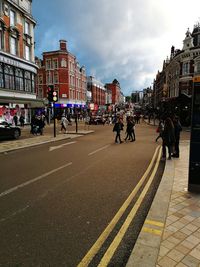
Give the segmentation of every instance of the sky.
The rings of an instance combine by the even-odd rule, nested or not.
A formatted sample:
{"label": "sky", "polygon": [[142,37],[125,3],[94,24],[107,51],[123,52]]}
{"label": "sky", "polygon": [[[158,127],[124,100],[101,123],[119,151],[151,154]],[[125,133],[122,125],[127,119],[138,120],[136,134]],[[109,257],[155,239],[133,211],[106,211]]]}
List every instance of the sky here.
{"label": "sky", "polygon": [[200,0],[194,0],[190,1],[182,0],[55,0],[32,0],[32,14],[37,23],[35,29],[35,55],[42,59],[42,53],[59,49],[59,39],[67,40],[68,51],[75,55],[80,65],[86,67],[87,76],[92,76],[104,83],[111,83],[115,78],[119,81],[122,93],[126,96],[131,95],[132,91],[141,90],[151,86],[156,76],[157,72],[162,70],[163,61],[170,55],[171,45],[175,46],[175,49],[182,49],[186,31],[188,28],[192,31],[195,23],[200,22]]}

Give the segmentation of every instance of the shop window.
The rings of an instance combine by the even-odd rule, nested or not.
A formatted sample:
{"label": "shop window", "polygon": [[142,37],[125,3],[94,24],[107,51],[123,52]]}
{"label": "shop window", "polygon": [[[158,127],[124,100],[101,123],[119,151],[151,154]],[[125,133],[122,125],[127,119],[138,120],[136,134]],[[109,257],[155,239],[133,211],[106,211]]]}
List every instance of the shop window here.
{"label": "shop window", "polygon": [[15,74],[16,86],[16,90],[18,90],[23,91],[24,89],[24,84],[23,75],[23,71],[20,69],[16,69]]}
{"label": "shop window", "polygon": [[14,80],[14,74],[13,67],[9,66],[5,66],[4,73],[5,71],[5,88],[13,90],[15,89]]}
{"label": "shop window", "polygon": [[4,64],[0,63],[0,88],[4,88],[4,84],[3,71],[3,65]]}
{"label": "shop window", "polygon": [[35,93],[36,91],[36,75],[32,73],[32,80],[31,78],[32,86],[32,93]]}
{"label": "shop window", "polygon": [[25,91],[27,92],[31,92],[31,73],[27,71],[26,70],[24,75],[25,81]]}

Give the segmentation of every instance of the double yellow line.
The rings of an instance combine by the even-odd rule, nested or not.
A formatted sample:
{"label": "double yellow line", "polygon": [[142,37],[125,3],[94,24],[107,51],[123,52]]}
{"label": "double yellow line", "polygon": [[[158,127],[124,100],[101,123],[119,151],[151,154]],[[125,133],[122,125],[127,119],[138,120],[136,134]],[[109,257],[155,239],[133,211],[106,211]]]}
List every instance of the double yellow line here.
{"label": "double yellow line", "polygon": [[159,145],[156,149],[152,159],[146,171],[139,182],[129,196],[122,206],[116,214],[109,224],[99,237],[95,243],[87,253],[78,265],[78,267],[87,267],[94,257],[98,252],[107,238],[110,234],[116,225],[119,220],[122,216],[141,187],[151,170],[153,165],[155,164],[153,170],[149,179],[140,196],[134,206],[130,212],[121,228],[111,244],[105,253],[98,266],[100,267],[104,267],[108,265],[114,253],[119,245],[129,226],[141,204],[152,182],[158,168],[161,155],[161,148]]}

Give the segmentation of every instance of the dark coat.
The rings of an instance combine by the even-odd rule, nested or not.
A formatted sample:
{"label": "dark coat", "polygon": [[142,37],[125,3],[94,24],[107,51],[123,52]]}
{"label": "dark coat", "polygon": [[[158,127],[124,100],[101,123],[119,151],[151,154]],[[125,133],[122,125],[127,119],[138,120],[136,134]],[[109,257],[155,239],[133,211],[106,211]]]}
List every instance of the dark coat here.
{"label": "dark coat", "polygon": [[176,139],[175,138],[175,134],[174,127],[165,126],[164,129],[162,136],[164,144],[168,146],[170,146],[174,144]]}

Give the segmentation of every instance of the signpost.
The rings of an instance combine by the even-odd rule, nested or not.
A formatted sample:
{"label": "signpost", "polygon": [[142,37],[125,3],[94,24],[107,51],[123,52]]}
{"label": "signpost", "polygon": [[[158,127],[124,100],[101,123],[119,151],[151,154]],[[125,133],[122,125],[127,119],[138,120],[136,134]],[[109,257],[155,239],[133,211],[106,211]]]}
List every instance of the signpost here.
{"label": "signpost", "polygon": [[188,190],[192,192],[200,192],[200,152],[199,154],[200,148],[200,76],[197,76],[193,78],[193,88],[192,105],[192,109],[191,130],[190,149],[189,168],[189,173]]}

